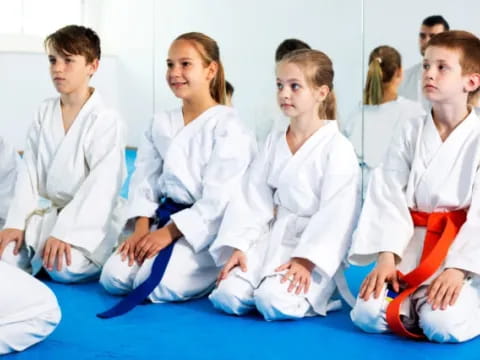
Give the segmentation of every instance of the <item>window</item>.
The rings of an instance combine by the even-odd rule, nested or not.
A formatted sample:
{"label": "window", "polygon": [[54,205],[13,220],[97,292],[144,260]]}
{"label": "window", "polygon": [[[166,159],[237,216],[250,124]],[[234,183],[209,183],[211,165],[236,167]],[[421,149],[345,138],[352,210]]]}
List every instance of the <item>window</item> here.
{"label": "window", "polygon": [[63,26],[69,24],[83,24],[83,16],[84,0],[79,0],[0,0],[0,33],[7,34],[20,34],[37,36],[43,38],[50,33]]}

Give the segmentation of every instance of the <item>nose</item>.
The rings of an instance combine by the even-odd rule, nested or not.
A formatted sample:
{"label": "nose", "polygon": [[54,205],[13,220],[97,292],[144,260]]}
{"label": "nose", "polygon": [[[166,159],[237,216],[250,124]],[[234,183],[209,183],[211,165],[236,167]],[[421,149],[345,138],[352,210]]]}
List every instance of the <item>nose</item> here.
{"label": "nose", "polygon": [[51,70],[53,73],[57,73],[62,72],[64,68],[64,64],[60,61],[56,61],[55,63],[51,64]]}
{"label": "nose", "polygon": [[180,74],[180,67],[175,65],[176,64],[172,64],[171,67],[168,68],[168,75],[171,77],[178,77]]}
{"label": "nose", "polygon": [[423,72],[423,77],[426,79],[432,79],[434,74],[433,69],[433,67],[429,67],[431,68],[424,69]]}
{"label": "nose", "polygon": [[289,95],[288,88],[287,86],[282,87],[284,88],[279,88],[278,91],[278,96],[281,98],[288,98]]}

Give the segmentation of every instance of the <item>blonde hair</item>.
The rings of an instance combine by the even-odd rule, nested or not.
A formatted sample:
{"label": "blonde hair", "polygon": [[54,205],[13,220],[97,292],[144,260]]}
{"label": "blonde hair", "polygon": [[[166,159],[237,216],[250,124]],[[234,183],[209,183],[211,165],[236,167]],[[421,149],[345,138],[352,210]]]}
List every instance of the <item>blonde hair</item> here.
{"label": "blonde hair", "polygon": [[185,40],[191,42],[202,58],[205,66],[209,66],[213,62],[217,63],[218,67],[216,75],[210,82],[210,94],[215,101],[220,104],[226,104],[226,99],[225,76],[224,69],[220,59],[220,53],[219,48],[215,40],[202,33],[196,32],[189,32],[181,35],[176,38],[175,41],[180,40]]}
{"label": "blonde hair", "polygon": [[398,51],[392,47],[384,45],[376,48],[370,53],[369,61],[369,65],[364,93],[363,103],[366,105],[377,105],[383,103],[384,85],[390,82],[396,73],[401,67],[401,57]]}
{"label": "blonde hair", "polygon": [[292,52],[288,53],[280,60],[279,64],[284,63],[293,63],[299,66],[303,71],[308,82],[314,87],[326,86],[329,88],[329,92],[319,109],[319,118],[332,120],[336,119],[336,98],[333,89],[333,84],[334,74],[333,65],[329,57],[321,51],[309,49],[300,49]]}

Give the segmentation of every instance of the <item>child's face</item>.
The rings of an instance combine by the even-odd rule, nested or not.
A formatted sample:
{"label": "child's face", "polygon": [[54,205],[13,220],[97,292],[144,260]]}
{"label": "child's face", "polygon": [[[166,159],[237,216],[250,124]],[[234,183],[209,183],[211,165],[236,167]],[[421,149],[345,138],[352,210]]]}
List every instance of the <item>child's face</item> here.
{"label": "child's face", "polygon": [[216,69],[213,62],[209,66],[205,66],[201,56],[195,47],[189,41],[183,40],[177,40],[171,46],[168,53],[166,79],[169,86],[174,94],[181,99],[189,99],[197,94],[209,93],[210,82],[214,77],[216,73]]}
{"label": "child's face", "polygon": [[316,116],[320,102],[326,97],[319,93],[318,89],[313,89],[307,81],[303,72],[300,67],[293,63],[280,62],[277,67],[277,99],[280,107],[284,114],[291,118],[297,118],[303,115],[311,115]]}
{"label": "child's face", "polygon": [[54,48],[49,47],[47,52],[50,65],[50,72],[51,78],[56,89],[61,94],[70,94],[82,89],[88,88],[88,84],[91,77],[94,74],[98,67],[98,59],[88,64],[84,55],[65,55],[57,52]]}
{"label": "child's face", "polygon": [[452,103],[458,101],[466,101],[468,94],[466,90],[469,86],[469,75],[462,75],[462,68],[460,64],[460,55],[459,51],[437,46],[430,46],[426,49],[423,64],[423,91],[427,99],[433,103]]}

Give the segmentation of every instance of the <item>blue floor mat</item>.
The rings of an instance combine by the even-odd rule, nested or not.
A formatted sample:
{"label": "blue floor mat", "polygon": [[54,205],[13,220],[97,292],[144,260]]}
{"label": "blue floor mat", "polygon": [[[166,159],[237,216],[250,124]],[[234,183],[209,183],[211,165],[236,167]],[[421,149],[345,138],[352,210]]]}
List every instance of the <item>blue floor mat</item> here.
{"label": "blue floor mat", "polygon": [[[139,306],[126,315],[108,320],[97,319],[95,314],[110,307],[119,299],[106,294],[98,284],[63,285],[47,282],[57,295],[63,314],[61,324],[48,339],[24,352],[6,356],[7,360],[60,359],[206,359],[252,360],[257,359],[377,359],[382,360],[395,358],[440,360],[447,359],[480,359],[480,340],[474,340],[465,344],[447,345],[406,340],[392,335],[373,335],[364,333],[355,328],[348,317],[348,309],[330,313],[325,317],[316,317],[293,321],[267,322],[257,313],[242,317],[229,316],[215,310],[206,298],[183,303],[150,304]],[[349,282],[356,290],[367,269],[353,268],[348,271]]]}
{"label": "blue floor mat", "polygon": [[[364,333],[354,327],[350,320],[347,307],[340,311],[329,313],[327,317],[308,318],[296,321],[267,322],[257,313],[242,317],[229,316],[215,310],[206,298],[183,303],[152,304],[139,306],[124,316],[107,320],[98,319],[95,314],[111,307],[119,299],[107,294],[97,283],[73,285],[65,285],[46,282],[56,294],[63,314],[61,323],[51,336],[41,343],[23,352],[5,356],[6,360],[140,359],[183,360],[249,360],[264,359],[283,360],[360,359],[390,359],[427,360],[480,359],[480,339],[457,345],[436,344],[406,340],[392,335],[373,335]],[[369,268],[350,267],[347,271],[347,278],[352,291],[356,294],[363,278],[368,273]],[[127,149],[127,165],[129,176],[122,189],[122,196],[126,197],[136,152]]]}

